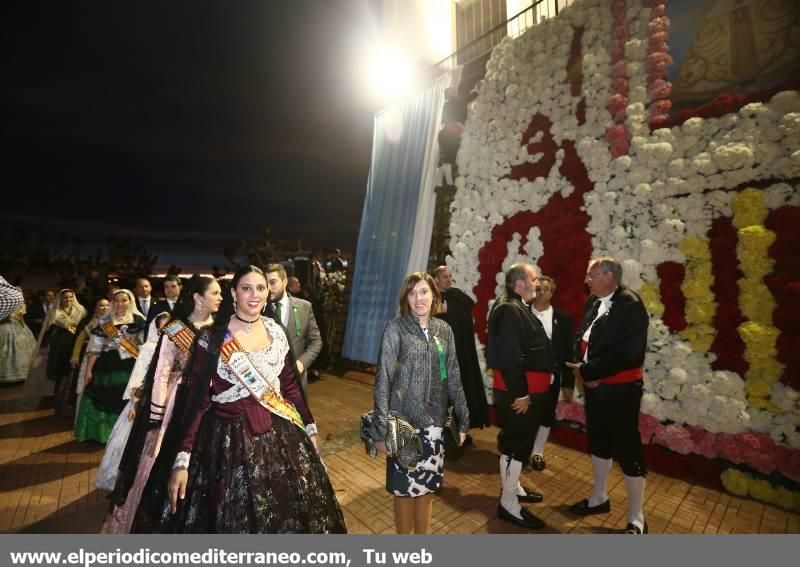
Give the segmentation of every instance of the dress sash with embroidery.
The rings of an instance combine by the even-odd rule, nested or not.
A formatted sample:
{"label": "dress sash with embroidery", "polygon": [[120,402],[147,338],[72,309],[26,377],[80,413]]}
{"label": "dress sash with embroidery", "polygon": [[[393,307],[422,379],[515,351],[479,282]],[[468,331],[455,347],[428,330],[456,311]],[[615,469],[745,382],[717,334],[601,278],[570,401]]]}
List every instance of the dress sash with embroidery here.
{"label": "dress sash with embroidery", "polygon": [[[305,431],[301,417],[294,405],[284,399],[280,391],[276,391],[260,373],[235,338],[231,337],[221,347],[221,359],[230,368],[232,372],[258,402],[265,409],[290,421]],[[260,397],[255,393],[260,390],[264,392]]]}
{"label": "dress sash with embroidery", "polygon": [[99,325],[102,332],[111,340],[118,343],[129,353],[135,358],[138,357],[139,349],[137,345],[124,336],[120,334],[118,329],[109,321],[108,321]]}
{"label": "dress sash with embroidery", "polygon": [[184,354],[190,354],[192,345],[196,335],[189,327],[179,320],[173,320],[165,326],[161,332],[166,335],[168,339],[174,343]]}

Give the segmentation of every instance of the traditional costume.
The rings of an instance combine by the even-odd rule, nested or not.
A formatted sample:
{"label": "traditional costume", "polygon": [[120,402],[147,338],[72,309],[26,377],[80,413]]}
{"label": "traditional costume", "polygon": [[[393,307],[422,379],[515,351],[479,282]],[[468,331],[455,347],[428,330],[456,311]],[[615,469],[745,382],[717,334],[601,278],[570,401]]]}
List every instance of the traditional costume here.
{"label": "traditional costume", "polygon": [[573,346],[573,321],[568,314],[555,308],[551,305],[540,313],[534,305],[531,312],[540,320],[553,346],[556,358],[556,367],[553,381],[548,391],[547,405],[536,435],[533,451],[533,469],[538,470],[543,470],[545,466],[543,455],[544,447],[548,439],[551,428],[555,419],[556,410],[561,388],[574,388],[574,377],[572,372],[565,363],[574,361]]}
{"label": "traditional costume", "polygon": [[[100,533],[130,533],[132,523],[151,470],[159,453],[164,434],[172,416],[177,388],[193,348],[197,333],[193,326],[180,320],[173,320],[163,328],[156,352],[141,390],[142,394],[137,404],[138,408],[124,452],[118,463],[119,472],[111,499],[111,508]],[[148,343],[160,333],[151,327],[148,336]]]}
{"label": "traditional costume", "polygon": [[457,358],[460,371],[461,380],[469,412],[471,428],[482,428],[491,424],[485,386],[479,364],[476,348],[472,310],[475,303],[471,298],[458,288],[452,287],[442,293],[442,299],[448,310],[435,316],[448,323],[453,332]]}
{"label": "traditional costume", "polygon": [[138,356],[145,319],[134,309],[133,294],[126,290],[118,292],[129,294],[133,323],[114,325],[111,314],[104,316],[92,332],[87,349],[87,355],[93,355],[97,357],[92,370],[92,381],[85,387],[81,400],[75,427],[75,436],[80,442],[90,439],[106,444],[118,417],[125,406],[124,394],[135,363]]}
{"label": "traditional costume", "polygon": [[55,383],[55,410],[58,415],[73,416],[75,409],[75,395],[71,380],[72,370],[70,363],[78,326],[86,315],[86,309],[75,300],[72,305],[66,308],[61,308],[63,295],[68,292],[74,294],[69,288],[59,291],[56,301],[56,307],[49,312],[45,321],[44,330],[48,335],[47,378]]}
{"label": "traditional costume", "polygon": [[[287,336],[280,324],[267,317],[261,317],[273,344],[258,352],[245,352],[228,329],[204,330],[199,335],[188,370],[176,396],[175,406],[179,410],[171,419],[160,452],[141,499],[131,531],[135,533],[158,531],[165,533],[346,533],[345,521],[324,466],[308,435],[316,433],[314,421],[302,395]],[[171,466],[164,466],[171,459],[176,467],[189,468],[185,499],[179,500],[177,512],[171,515],[166,490]]]}
{"label": "traditional costume", "polygon": [[[538,427],[542,420],[547,404],[549,388],[554,380],[555,366],[555,352],[542,324],[532,313],[519,295],[507,290],[506,295],[496,300],[489,315],[488,328],[488,350],[487,365],[494,370],[493,384],[495,404],[500,432],[498,436],[498,448],[500,452],[500,470],[502,482],[502,495],[497,514],[502,518],[535,530],[544,526],[543,522],[521,506],[519,502],[537,502],[542,500],[541,495],[523,488],[519,482],[520,474],[529,461]],[[520,415],[511,407],[515,400],[530,396],[530,404],[526,412]]]}
{"label": "traditional costume", "polygon": [[586,303],[584,316],[576,338],[576,350],[582,363],[580,370],[584,383],[600,385],[584,389],[589,447],[593,465],[594,489],[592,496],[573,505],[569,510],[580,516],[610,512],[610,506],[606,486],[613,459],[617,459],[623,471],[629,502],[628,521],[629,529],[643,533],[647,531],[642,509],[646,474],[638,425],[643,385],[643,373],[649,317],[639,295],[620,284],[613,292],[602,298],[590,296]]}
{"label": "traditional costume", "polygon": [[120,413],[108,438],[105,451],[95,479],[95,485],[99,490],[110,491],[114,490],[116,484],[121,461],[127,446],[133,423],[129,418],[130,411],[136,408],[138,400],[142,397],[147,374],[152,365],[159,341],[159,336],[156,319],[149,324],[148,338],[139,348],[139,353],[122,396],[125,405]]}
{"label": "traditional costume", "polygon": [[20,309],[18,312],[0,321],[0,384],[9,384],[24,381],[28,376],[32,359],[37,347],[37,342],[31,331],[26,325],[23,318],[24,310]]}

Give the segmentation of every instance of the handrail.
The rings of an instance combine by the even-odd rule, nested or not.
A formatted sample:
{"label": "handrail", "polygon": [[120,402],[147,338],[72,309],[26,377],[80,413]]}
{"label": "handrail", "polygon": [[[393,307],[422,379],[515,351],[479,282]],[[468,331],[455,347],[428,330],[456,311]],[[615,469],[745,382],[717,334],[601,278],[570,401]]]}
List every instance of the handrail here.
{"label": "handrail", "polygon": [[[513,38],[519,37],[523,33],[536,24],[534,20],[534,9],[543,4],[547,7],[546,19],[558,15],[560,1],[565,2],[565,6],[571,4],[571,0],[534,0],[533,4],[458,49],[432,66],[435,71],[434,75],[437,76],[457,66],[459,56],[467,53],[476,46],[488,39],[491,41],[493,36],[500,30],[505,28],[506,32],[502,37],[508,35]],[[493,43],[487,48],[481,51],[461,64],[465,65],[483,56],[500,43],[502,39]],[[513,24],[519,24],[514,32],[508,32],[513,28]],[[554,13],[551,17],[550,10],[551,5],[554,9]]]}

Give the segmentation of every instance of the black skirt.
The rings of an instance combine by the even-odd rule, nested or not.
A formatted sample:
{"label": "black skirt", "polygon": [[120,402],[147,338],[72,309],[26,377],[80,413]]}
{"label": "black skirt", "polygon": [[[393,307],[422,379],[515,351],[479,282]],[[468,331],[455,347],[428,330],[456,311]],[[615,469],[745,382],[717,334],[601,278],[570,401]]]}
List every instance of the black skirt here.
{"label": "black skirt", "polygon": [[224,419],[209,411],[204,417],[197,434],[189,468],[189,478],[185,499],[179,502],[175,515],[170,514],[168,501],[164,501],[161,508],[161,533],[289,533],[302,534],[347,533],[343,516],[326,471],[309,438],[299,427],[273,414],[271,430],[264,434],[252,435],[245,418]]}
{"label": "black skirt", "polygon": [[53,325],[50,332],[49,347],[47,365],[47,377],[52,380],[56,380],[62,377],[67,376],[71,373],[70,359],[75,341],[75,335],[64,328]]}

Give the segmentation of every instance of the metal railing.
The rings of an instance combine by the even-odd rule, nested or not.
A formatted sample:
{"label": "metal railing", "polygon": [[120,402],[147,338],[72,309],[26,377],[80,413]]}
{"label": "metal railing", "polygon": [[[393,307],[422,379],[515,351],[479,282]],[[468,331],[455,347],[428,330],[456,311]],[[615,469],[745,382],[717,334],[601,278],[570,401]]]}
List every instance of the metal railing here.
{"label": "metal railing", "polygon": [[434,76],[438,76],[460,65],[465,65],[487,54],[507,36],[514,38],[518,37],[537,24],[546,19],[557,16],[560,8],[570,5],[573,0],[534,0],[531,6],[513,16],[460,48],[452,54],[433,65]]}

